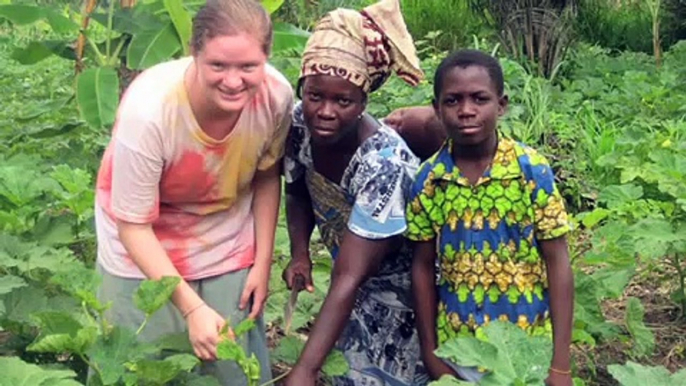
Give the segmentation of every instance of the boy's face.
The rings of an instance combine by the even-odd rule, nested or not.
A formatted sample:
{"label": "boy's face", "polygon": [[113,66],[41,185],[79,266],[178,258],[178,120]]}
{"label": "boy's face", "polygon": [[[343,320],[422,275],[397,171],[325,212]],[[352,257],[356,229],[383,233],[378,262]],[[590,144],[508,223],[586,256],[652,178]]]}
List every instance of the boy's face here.
{"label": "boy's face", "polygon": [[465,145],[474,145],[482,143],[495,135],[498,118],[505,113],[508,100],[506,95],[498,96],[495,85],[486,68],[474,65],[465,68],[461,67],[454,67],[446,74],[438,100],[434,100],[434,107],[437,116],[442,122],[448,134],[456,144]]}

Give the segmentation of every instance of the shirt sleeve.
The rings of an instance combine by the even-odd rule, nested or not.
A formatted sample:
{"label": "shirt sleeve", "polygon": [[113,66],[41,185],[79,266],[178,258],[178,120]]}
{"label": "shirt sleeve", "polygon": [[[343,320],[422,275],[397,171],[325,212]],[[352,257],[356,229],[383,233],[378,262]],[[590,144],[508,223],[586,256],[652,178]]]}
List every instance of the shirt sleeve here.
{"label": "shirt sleeve", "polygon": [[291,125],[293,104],[293,95],[290,94],[281,118],[276,128],[269,144],[265,152],[261,157],[256,168],[261,171],[267,170],[281,160],[284,154],[286,139]]}
{"label": "shirt sleeve", "polygon": [[435,239],[436,233],[433,227],[428,208],[433,207],[431,199],[425,191],[425,186],[428,176],[423,168],[430,165],[424,164],[420,169],[415,180],[410,189],[406,210],[406,219],[408,227],[404,237],[413,241],[429,241]]}
{"label": "shirt sleeve", "polygon": [[112,209],[115,216],[124,221],[143,224],[155,222],[159,215],[159,185],[164,163],[163,160],[160,134],[152,121],[131,113],[129,117],[125,112],[120,115],[116,130],[112,166]]}
{"label": "shirt sleeve", "polygon": [[358,182],[353,193],[354,201],[348,223],[349,230],[358,236],[369,239],[381,239],[391,237],[403,233],[407,227],[405,217],[405,203],[406,193],[411,183],[411,178],[402,162],[398,157],[390,156],[386,157],[380,154],[372,154],[363,159],[356,172],[360,177],[354,177]]}
{"label": "shirt sleeve", "polygon": [[535,212],[534,217],[534,227],[535,237],[539,240],[547,240],[560,237],[568,233],[571,229],[563,198],[558,190],[554,181],[554,174],[551,167],[546,161],[532,167],[533,171],[533,180],[534,184],[532,192],[532,199]]}
{"label": "shirt sleeve", "polygon": [[293,109],[291,125],[287,136],[285,148],[285,153],[283,161],[283,172],[286,183],[293,183],[304,175],[306,168],[302,163],[300,158],[302,150],[305,145],[305,131],[306,129],[302,120],[302,107],[299,103]]}

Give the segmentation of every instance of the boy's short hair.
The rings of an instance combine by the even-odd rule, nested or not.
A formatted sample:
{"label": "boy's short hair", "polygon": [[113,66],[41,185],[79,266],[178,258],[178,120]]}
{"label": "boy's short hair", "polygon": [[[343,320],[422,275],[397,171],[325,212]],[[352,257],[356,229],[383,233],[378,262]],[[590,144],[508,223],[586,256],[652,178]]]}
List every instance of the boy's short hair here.
{"label": "boy's short hair", "polygon": [[454,52],[442,60],[437,69],[434,76],[434,97],[437,101],[443,87],[443,81],[447,73],[451,70],[456,67],[466,68],[470,66],[478,66],[486,69],[496,89],[498,96],[502,96],[504,92],[504,78],[502,68],[496,58],[490,55],[478,50],[465,49]]}

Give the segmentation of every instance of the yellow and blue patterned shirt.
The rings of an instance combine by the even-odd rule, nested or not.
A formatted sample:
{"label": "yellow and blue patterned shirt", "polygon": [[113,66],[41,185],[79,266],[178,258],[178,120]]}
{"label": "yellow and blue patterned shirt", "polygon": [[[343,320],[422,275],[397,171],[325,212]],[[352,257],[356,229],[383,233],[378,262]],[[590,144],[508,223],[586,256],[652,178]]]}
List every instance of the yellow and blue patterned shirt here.
{"label": "yellow and blue patterned shirt", "polygon": [[501,138],[491,166],[473,187],[460,172],[451,155],[452,143],[449,139],[436,154],[421,165],[411,191],[406,212],[408,227],[405,237],[415,241],[436,241],[440,276],[437,284],[439,296],[437,330],[439,344],[457,336],[478,332],[479,327],[495,319],[508,320],[531,332],[548,323],[549,305],[548,287],[545,267],[537,241],[558,238],[570,230],[563,199],[555,186],[553,171],[544,157],[531,148],[507,138]]}

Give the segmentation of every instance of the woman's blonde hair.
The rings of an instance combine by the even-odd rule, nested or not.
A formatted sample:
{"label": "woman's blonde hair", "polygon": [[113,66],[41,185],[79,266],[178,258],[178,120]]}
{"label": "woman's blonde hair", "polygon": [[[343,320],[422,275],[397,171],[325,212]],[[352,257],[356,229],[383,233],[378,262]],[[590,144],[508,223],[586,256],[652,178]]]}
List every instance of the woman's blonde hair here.
{"label": "woman's blonde hair", "polygon": [[269,15],[258,0],[207,0],[194,17],[192,29],[191,46],[194,52],[199,52],[204,48],[206,41],[218,36],[229,36],[244,33],[257,37],[262,43],[262,49],[266,55],[270,55],[272,40],[272,23]]}

